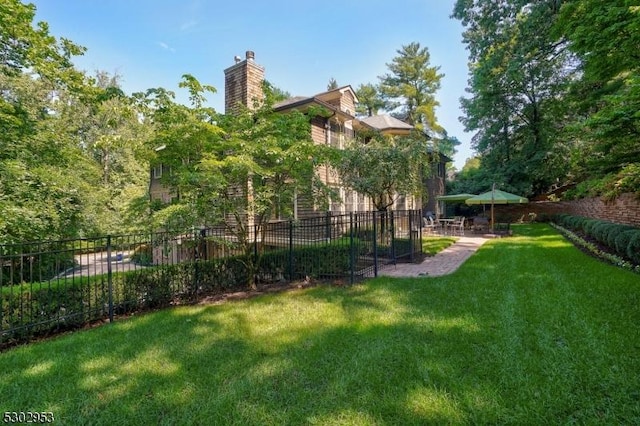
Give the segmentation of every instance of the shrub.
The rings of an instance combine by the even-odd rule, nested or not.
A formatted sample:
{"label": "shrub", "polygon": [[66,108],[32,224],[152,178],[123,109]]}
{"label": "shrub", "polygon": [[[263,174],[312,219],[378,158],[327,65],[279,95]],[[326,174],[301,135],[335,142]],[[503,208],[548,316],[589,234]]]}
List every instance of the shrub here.
{"label": "shrub", "polygon": [[76,328],[104,317],[107,311],[108,294],[104,291],[103,280],[85,278],[81,280],[64,282],[62,286],[55,283],[46,283],[32,284],[27,287],[17,287],[11,291],[7,290],[0,292],[0,321],[3,331],[0,342],[0,346],[17,341],[28,340],[31,336],[45,335],[55,331]]}
{"label": "shrub", "polygon": [[411,253],[411,239],[401,239],[399,238],[394,240],[395,248],[395,253],[392,252],[392,245],[379,245],[377,250],[379,256],[391,258],[395,254],[396,258],[407,256]]}
{"label": "shrub", "polygon": [[582,224],[586,219],[585,217],[579,216],[570,216],[564,220],[568,228],[574,230],[578,230],[582,228]]}
{"label": "shrub", "polygon": [[628,251],[629,244],[631,240],[635,234],[640,233],[640,231],[631,229],[631,230],[624,231],[618,234],[615,239],[615,243],[614,247],[616,252],[620,255],[624,257],[628,257],[627,251]]}
{"label": "shrub", "polygon": [[[259,259],[258,272],[258,279],[262,281],[276,281],[286,277],[292,279],[298,279],[308,277],[317,278],[335,276],[343,276],[349,273],[351,258],[350,238],[341,238],[328,243],[294,248],[291,257],[288,249],[275,250],[264,253]],[[366,246],[360,243],[359,239],[354,238],[354,244],[357,256]]]}
{"label": "shrub", "polygon": [[591,229],[591,236],[599,242],[599,243],[604,244],[606,240],[606,233],[610,224],[606,222],[602,221],[598,221]]}
{"label": "shrub", "polygon": [[572,216],[567,214],[562,214],[564,215],[560,215],[560,222],[561,226],[569,228],[570,227],[570,223]]}
{"label": "shrub", "polygon": [[38,245],[28,244],[11,246],[7,248],[0,247],[2,259],[2,268],[0,268],[0,278],[3,285],[13,284],[38,282],[51,279],[67,269],[74,266],[74,257],[73,252],[69,250],[60,243],[45,243]]}
{"label": "shrub", "polygon": [[609,233],[615,233],[617,230],[617,226],[620,226],[619,225],[607,222],[604,222],[604,226],[603,224],[599,229],[600,229],[599,234],[599,240],[602,244],[607,245]]}
{"label": "shrub", "polygon": [[640,264],[640,231],[636,231],[630,240],[627,249],[627,255],[630,260],[637,264]]}
{"label": "shrub", "polygon": [[582,229],[585,234],[589,236],[593,236],[593,228],[598,225],[601,221],[594,219],[587,219],[583,222],[583,226]]}
{"label": "shrub", "polygon": [[616,248],[615,241],[620,234],[626,231],[634,229],[628,225],[616,224],[609,228],[609,230],[606,236],[606,245],[615,251]]}
{"label": "shrub", "polygon": [[355,230],[354,235],[356,238],[368,241],[373,240],[374,236],[375,238],[374,231],[372,228],[368,228],[360,227]]}
{"label": "shrub", "polygon": [[124,282],[124,288],[123,297],[121,301],[129,310],[146,309],[151,309],[169,305],[173,297],[172,286],[172,282],[179,281],[177,276],[180,269],[184,269],[184,265],[170,265],[159,268],[151,268],[139,271],[134,274],[128,274]]}
{"label": "shrub", "polygon": [[582,222],[584,222],[585,218],[581,216],[572,216],[569,220],[569,224],[571,225],[571,229],[575,230],[583,228],[582,227]]}
{"label": "shrub", "polygon": [[553,221],[554,221],[554,217],[552,214],[544,213],[540,213],[537,218],[537,221],[540,222],[547,223]]}
{"label": "shrub", "polygon": [[147,244],[141,244],[135,248],[133,253],[131,257],[132,262],[140,265],[147,266],[152,265],[153,261],[153,254],[151,246]]}

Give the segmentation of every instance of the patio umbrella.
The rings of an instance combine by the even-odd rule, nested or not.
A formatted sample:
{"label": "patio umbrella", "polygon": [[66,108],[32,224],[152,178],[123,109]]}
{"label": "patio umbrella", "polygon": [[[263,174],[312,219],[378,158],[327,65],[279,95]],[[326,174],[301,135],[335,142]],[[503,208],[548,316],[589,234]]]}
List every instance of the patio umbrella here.
{"label": "patio umbrella", "polygon": [[[461,193],[460,194],[442,195],[436,197],[437,202],[438,201],[443,201],[449,203],[462,203],[466,200],[470,198],[475,196],[475,194]],[[446,213],[446,208],[445,211]]]}
{"label": "patio umbrella", "polygon": [[528,199],[518,195],[495,189],[495,183],[492,190],[465,200],[465,203],[470,205],[487,204],[491,204],[491,225],[493,231],[494,223],[494,204],[517,204],[528,203]]}
{"label": "patio umbrella", "polygon": [[474,194],[462,193],[460,194],[443,195],[435,197],[439,201],[465,202],[468,199],[477,196]]}

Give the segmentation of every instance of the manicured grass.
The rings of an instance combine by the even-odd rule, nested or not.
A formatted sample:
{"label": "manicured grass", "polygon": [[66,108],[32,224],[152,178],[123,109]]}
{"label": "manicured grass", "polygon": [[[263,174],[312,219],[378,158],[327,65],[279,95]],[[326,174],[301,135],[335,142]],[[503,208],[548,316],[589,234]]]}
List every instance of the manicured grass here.
{"label": "manicured grass", "polygon": [[439,252],[443,250],[456,242],[458,238],[454,237],[444,236],[423,236],[422,243],[423,254],[424,253],[428,255],[434,255]]}
{"label": "manicured grass", "polygon": [[346,287],[316,287],[214,306],[187,306],[135,317],[109,325],[0,353],[0,411],[52,411],[60,424],[400,424],[640,424],[640,281],[636,274],[606,265],[581,253],[546,225],[516,226],[517,236],[488,242],[454,274],[441,278],[377,279]]}

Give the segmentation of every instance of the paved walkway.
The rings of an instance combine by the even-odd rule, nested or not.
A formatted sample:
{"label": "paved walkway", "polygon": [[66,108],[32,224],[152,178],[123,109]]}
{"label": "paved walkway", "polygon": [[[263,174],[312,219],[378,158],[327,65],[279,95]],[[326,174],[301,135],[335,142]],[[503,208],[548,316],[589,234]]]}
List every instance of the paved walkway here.
{"label": "paved walkway", "polygon": [[414,263],[402,263],[395,266],[391,265],[378,271],[378,276],[401,277],[410,277],[427,276],[434,277],[446,275],[451,273],[458,269],[477,249],[490,239],[489,237],[478,235],[460,237],[457,242],[440,252],[434,256],[428,257],[422,262],[418,264]]}

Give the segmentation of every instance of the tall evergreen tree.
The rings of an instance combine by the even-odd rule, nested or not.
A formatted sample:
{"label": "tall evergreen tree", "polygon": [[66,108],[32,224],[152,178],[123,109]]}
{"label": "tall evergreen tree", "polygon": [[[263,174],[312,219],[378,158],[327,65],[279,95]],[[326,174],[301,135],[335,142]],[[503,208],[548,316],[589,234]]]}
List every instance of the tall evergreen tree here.
{"label": "tall evergreen tree", "polygon": [[439,132],[443,129],[438,123],[436,118],[435,109],[439,104],[436,99],[435,94],[440,87],[440,83],[444,74],[439,73],[439,67],[430,65],[430,55],[427,47],[421,47],[420,43],[414,42],[403,46],[397,51],[398,55],[387,65],[389,72],[380,77],[379,91],[386,103],[385,109],[393,112],[398,116],[422,131],[430,132]]}
{"label": "tall evergreen tree", "polygon": [[369,117],[375,115],[385,107],[385,103],[380,94],[378,89],[375,85],[368,83],[368,84],[360,84],[356,90],[356,95],[358,98],[359,102],[356,108],[356,112],[361,116],[367,116]]}

